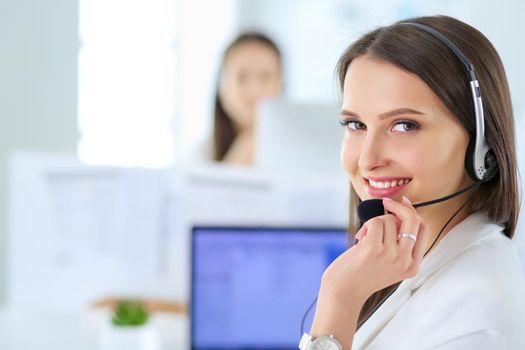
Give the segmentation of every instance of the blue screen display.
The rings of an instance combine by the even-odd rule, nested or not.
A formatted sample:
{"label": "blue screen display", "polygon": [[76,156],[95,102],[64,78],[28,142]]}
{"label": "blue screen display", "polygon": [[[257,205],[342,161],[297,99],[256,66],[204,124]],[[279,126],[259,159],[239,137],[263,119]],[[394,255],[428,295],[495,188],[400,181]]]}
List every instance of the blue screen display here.
{"label": "blue screen display", "polygon": [[[191,322],[191,340],[193,349],[296,349],[300,336],[300,326],[303,315],[317,295],[322,274],[328,265],[348,248],[346,231],[342,229],[255,229],[195,228],[193,235]],[[313,316],[313,309],[307,323],[306,331]]]}

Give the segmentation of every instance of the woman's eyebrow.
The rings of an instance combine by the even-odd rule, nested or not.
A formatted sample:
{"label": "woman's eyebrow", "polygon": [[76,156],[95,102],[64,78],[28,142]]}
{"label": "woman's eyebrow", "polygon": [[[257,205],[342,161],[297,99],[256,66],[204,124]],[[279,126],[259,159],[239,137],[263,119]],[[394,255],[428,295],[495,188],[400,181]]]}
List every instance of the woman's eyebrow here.
{"label": "woman's eyebrow", "polygon": [[341,111],[341,115],[343,116],[347,116],[359,118],[359,115],[353,112],[343,109]]}
{"label": "woman's eyebrow", "polygon": [[[378,118],[382,120],[383,119],[389,118],[398,115],[405,114],[409,114],[424,115],[425,113],[409,108],[399,108],[386,112],[385,112],[379,115]],[[358,114],[344,109],[343,109],[341,111],[341,115],[360,118]]]}

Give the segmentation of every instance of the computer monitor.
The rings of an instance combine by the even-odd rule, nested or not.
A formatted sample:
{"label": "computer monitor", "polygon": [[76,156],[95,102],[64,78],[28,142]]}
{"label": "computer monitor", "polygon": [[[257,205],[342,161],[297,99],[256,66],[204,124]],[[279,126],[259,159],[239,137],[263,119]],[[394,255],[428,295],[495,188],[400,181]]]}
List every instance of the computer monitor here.
{"label": "computer monitor", "polygon": [[[348,247],[346,230],[342,228],[318,228],[194,227],[192,231],[192,282],[190,316],[191,348],[196,350],[253,349],[296,349],[301,335],[300,328],[302,317],[317,295],[322,274],[329,264]],[[312,312],[307,323],[311,323]]]}
{"label": "computer monitor", "polygon": [[257,169],[287,173],[304,173],[320,175],[330,175],[343,176],[344,172],[340,164],[340,152],[344,130],[339,123],[340,107],[335,104],[307,103],[293,103],[282,100],[264,101],[257,110],[256,123],[256,144],[254,156],[254,163]]}

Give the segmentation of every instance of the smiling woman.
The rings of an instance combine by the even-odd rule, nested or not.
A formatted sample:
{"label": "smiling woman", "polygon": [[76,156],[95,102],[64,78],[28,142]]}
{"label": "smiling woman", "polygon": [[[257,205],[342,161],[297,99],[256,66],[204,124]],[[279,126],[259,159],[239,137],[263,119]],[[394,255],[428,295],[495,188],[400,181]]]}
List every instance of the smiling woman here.
{"label": "smiling woman", "polygon": [[[521,349],[525,347],[525,284],[515,246],[510,239],[514,234],[518,212],[518,198],[513,116],[509,90],[501,60],[492,45],[480,32],[466,24],[450,17],[436,16],[409,19],[368,33],[348,48],[339,61],[338,70],[343,96],[341,124],[346,128],[340,159],[351,181],[350,233],[359,241],[330,265],[323,275],[311,335],[305,334],[300,345],[301,349],[319,349],[329,345],[334,349]],[[356,204],[369,199],[381,200],[386,212],[363,223],[355,215]],[[432,202],[431,206],[412,205],[416,202]],[[445,196],[447,201],[432,201]]]}

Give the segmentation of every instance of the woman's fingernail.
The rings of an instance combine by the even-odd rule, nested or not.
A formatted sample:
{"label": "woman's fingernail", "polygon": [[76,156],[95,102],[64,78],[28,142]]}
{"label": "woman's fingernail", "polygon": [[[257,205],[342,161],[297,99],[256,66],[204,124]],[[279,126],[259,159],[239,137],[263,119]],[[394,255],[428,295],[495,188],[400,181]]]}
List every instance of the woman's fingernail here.
{"label": "woman's fingernail", "polygon": [[381,199],[384,201],[392,201],[392,199],[388,197],[385,197]]}
{"label": "woman's fingernail", "polygon": [[412,205],[412,204],[408,198],[404,196],[402,196],[402,199],[405,204]]}

